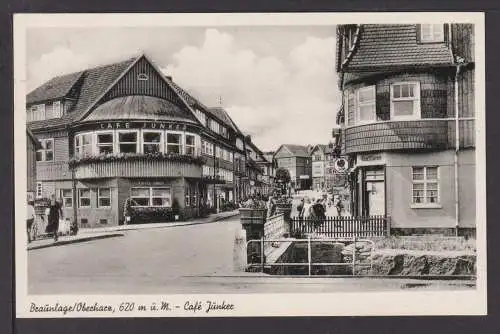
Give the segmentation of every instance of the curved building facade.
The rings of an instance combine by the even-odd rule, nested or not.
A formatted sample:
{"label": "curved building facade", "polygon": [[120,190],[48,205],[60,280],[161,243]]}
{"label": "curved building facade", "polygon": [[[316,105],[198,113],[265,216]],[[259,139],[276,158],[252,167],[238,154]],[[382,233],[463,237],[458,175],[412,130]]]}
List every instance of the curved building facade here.
{"label": "curved building facade", "polygon": [[337,120],[342,129],[339,141],[342,153],[350,157],[351,165],[351,189],[353,194],[355,214],[359,216],[380,215],[390,216],[392,232],[405,234],[431,232],[444,233],[469,232],[475,229],[475,160],[474,65],[473,26],[462,24],[415,24],[411,25],[343,25],[338,27],[337,69],[343,94],[343,107],[338,115]]}
{"label": "curved building facade", "polygon": [[243,186],[235,184],[233,175],[236,169],[235,156],[245,155],[244,147],[237,147],[237,141],[244,138],[225,111],[208,108],[160,72],[151,60],[143,55],[128,60],[54,78],[27,95],[27,113],[28,127],[42,144],[36,155],[37,181],[36,198],[47,198],[54,194],[62,202],[65,216],[74,219],[83,227],[121,224],[126,202],[145,211],[167,215],[178,209],[179,215],[185,218],[199,216],[210,208],[217,210],[223,203],[239,201],[238,194]]}

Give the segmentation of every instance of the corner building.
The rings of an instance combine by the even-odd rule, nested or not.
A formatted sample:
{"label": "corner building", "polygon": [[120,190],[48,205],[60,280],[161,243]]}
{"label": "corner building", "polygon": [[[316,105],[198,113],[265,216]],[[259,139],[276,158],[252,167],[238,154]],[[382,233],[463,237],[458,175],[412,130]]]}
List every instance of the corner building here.
{"label": "corner building", "polygon": [[474,99],[474,38],[473,25],[459,24],[367,25],[342,25],[337,27],[337,70],[343,95],[343,105],[337,116],[337,123],[341,126],[340,143],[342,154],[349,157],[351,167],[350,186],[352,193],[354,216],[382,215],[390,216],[392,234],[438,233],[443,234],[475,234],[475,122]]}
{"label": "corner building", "polygon": [[28,128],[40,142],[41,146],[36,152],[36,198],[48,198],[54,194],[62,201],[65,216],[76,220],[81,227],[116,225],[122,220],[125,202],[129,198],[133,200],[136,206],[151,210],[172,210],[176,205],[184,218],[197,217],[205,207],[215,206],[214,196],[208,189],[217,186],[227,192],[227,197],[236,199],[233,189],[234,154],[245,154],[236,145],[237,134],[228,119],[223,119],[173,82],[171,78],[165,77],[147,56],[142,55],[127,60],[53,78],[27,95],[26,106]]}

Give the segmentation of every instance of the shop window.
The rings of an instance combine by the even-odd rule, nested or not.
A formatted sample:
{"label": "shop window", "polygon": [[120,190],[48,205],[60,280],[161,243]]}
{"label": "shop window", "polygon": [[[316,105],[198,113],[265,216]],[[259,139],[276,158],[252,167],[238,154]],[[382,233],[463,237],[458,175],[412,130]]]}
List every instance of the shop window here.
{"label": "shop window", "polygon": [[162,141],[162,133],[160,132],[143,132],[143,153],[147,154],[158,153],[162,151],[161,143]]}
{"label": "shop window", "polygon": [[434,167],[412,167],[412,203],[418,205],[435,204],[439,204],[439,171],[438,167],[432,166]]}
{"label": "shop window", "polygon": [[187,135],[185,136],[186,146],[186,154],[194,156],[195,154],[195,136],[193,135]]}
{"label": "shop window", "polygon": [[85,134],[75,135],[75,156],[80,158],[90,156],[92,155],[92,133],[89,133]]}
{"label": "shop window", "polygon": [[78,191],[79,203],[79,207],[82,208],[86,207],[90,207],[91,205],[90,189],[79,189]]}
{"label": "shop window", "polygon": [[152,188],[152,206],[170,207],[171,205],[171,197],[170,188]]}
{"label": "shop window", "polygon": [[150,206],[150,188],[132,188],[131,191],[131,199],[135,202],[137,206]]}
{"label": "shop window", "polygon": [[82,218],[80,221],[81,225],[85,225],[84,226],[88,224],[88,219],[86,218]]}
{"label": "shop window", "polygon": [[391,85],[391,119],[420,119],[420,85],[417,81],[413,83],[398,83]]}
{"label": "shop window", "polygon": [[362,123],[372,122],[376,120],[376,86],[367,86],[369,87],[360,88],[357,92],[357,122]]}
{"label": "shop window", "polygon": [[110,188],[99,188],[98,191],[98,207],[110,207],[111,205],[111,195]]}
{"label": "shop window", "polygon": [[113,133],[98,133],[97,136],[97,144],[98,154],[112,154],[113,152]]}
{"label": "shop window", "polygon": [[168,133],[167,136],[167,153],[172,153],[181,154],[182,152],[182,141],[181,134]]}
{"label": "shop window", "polygon": [[431,43],[444,42],[444,24],[421,24],[420,27],[420,42],[425,43]]}
{"label": "shop window", "polygon": [[37,182],[36,185],[36,198],[42,198],[43,196],[43,187],[42,182]]}
{"label": "shop window", "polygon": [[137,132],[133,131],[135,132],[119,132],[118,135],[118,142],[119,152],[122,153],[137,153]]}
{"label": "shop window", "polygon": [[62,198],[63,207],[69,208],[73,207],[73,194],[72,189],[61,189],[61,193],[60,197]]}
{"label": "shop window", "polygon": [[53,161],[54,159],[54,140],[55,139],[52,138],[48,139],[40,139],[39,141],[41,145],[40,149],[36,151],[36,161]]}
{"label": "shop window", "polygon": [[108,222],[108,220],[106,219],[100,219],[99,222],[101,225],[106,225]]}

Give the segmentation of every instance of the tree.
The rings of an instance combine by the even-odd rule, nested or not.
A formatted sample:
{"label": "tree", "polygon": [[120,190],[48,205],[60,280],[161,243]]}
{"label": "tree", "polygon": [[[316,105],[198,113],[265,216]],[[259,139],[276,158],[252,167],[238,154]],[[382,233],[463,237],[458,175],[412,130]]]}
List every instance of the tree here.
{"label": "tree", "polygon": [[288,170],[282,167],[281,167],[276,170],[276,176],[277,182],[287,184],[291,179],[290,174]]}

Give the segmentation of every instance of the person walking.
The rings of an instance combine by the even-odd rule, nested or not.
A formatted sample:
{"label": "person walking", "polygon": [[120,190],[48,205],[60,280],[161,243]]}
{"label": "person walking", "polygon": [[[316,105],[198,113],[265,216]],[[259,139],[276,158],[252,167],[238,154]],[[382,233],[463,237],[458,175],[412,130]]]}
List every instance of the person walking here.
{"label": "person walking", "polygon": [[27,231],[28,243],[32,242],[31,241],[32,233],[32,228],[35,221],[36,217],[34,206],[34,202],[32,201],[28,201],[27,212],[26,211],[27,217],[26,215],[27,227]]}
{"label": "person walking", "polygon": [[337,216],[342,216],[342,212],[344,207],[341,199],[340,196],[338,196],[336,201],[335,206],[337,210]]}
{"label": "person walking", "polygon": [[58,241],[59,220],[63,218],[63,214],[62,209],[60,204],[56,199],[55,195],[52,195],[51,198],[50,207],[49,205],[48,227],[49,233],[53,233],[55,243],[56,242]]}

